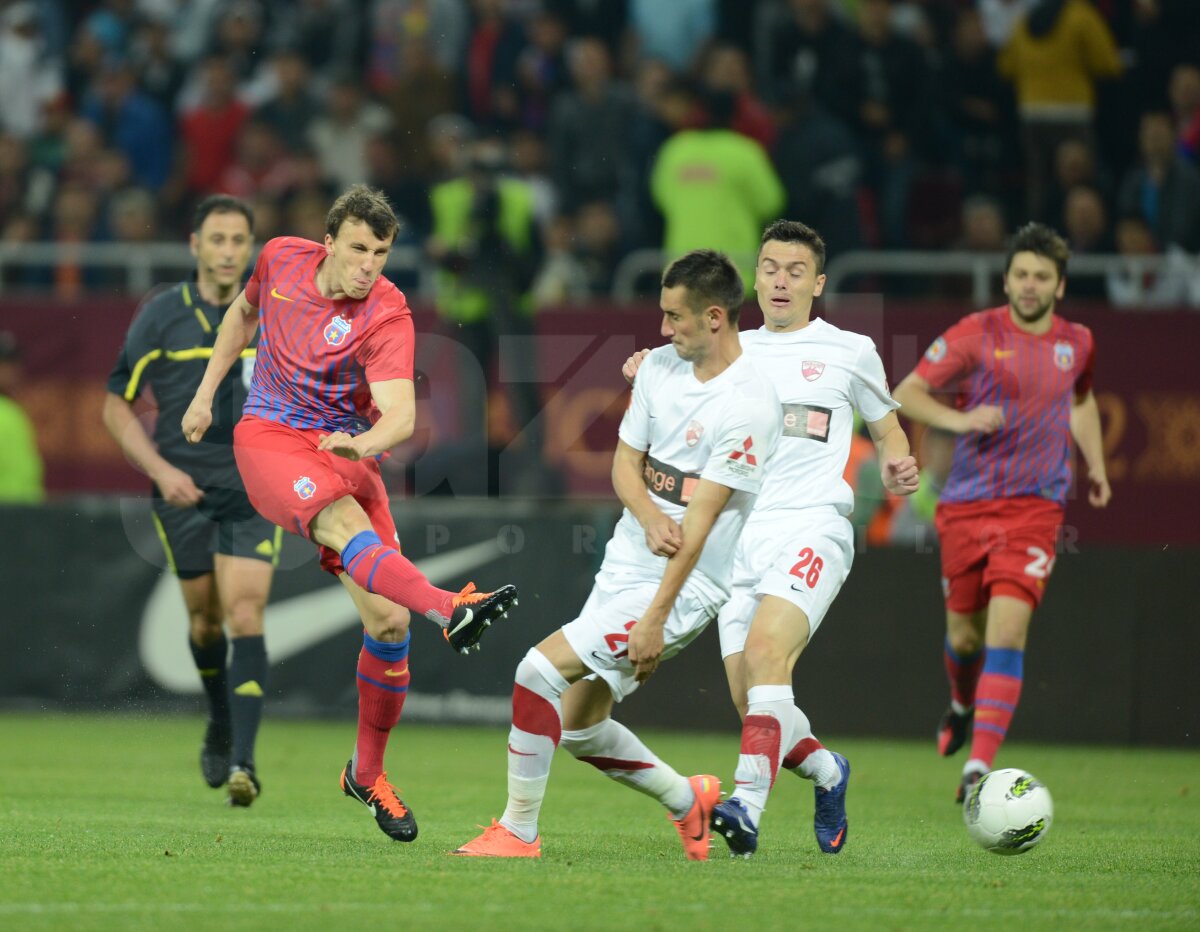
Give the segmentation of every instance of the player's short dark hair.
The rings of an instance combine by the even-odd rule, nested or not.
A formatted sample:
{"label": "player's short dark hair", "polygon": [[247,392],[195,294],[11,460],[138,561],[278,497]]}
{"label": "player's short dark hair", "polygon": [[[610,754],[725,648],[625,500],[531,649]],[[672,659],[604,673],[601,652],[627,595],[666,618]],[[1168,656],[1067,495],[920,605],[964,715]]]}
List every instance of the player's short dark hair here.
{"label": "player's short dark hair", "polygon": [[813,254],[816,261],[816,275],[823,274],[826,258],[826,246],[822,237],[812,228],[802,222],[784,219],[780,219],[771,223],[764,229],[760,242],[760,248],[769,241],[799,243],[807,246]]}
{"label": "player's short dark hair", "polygon": [[365,223],[378,239],[393,241],[399,229],[399,222],[386,196],[380,191],[361,183],[351,187],[338,197],[328,212],[326,220],[326,232],[335,239],[343,223],[351,218]]}
{"label": "player's short dark hair", "polygon": [[206,218],[211,214],[232,213],[240,213],[245,217],[252,231],[254,226],[253,208],[245,201],[227,194],[213,194],[200,201],[194,210],[192,224],[192,231],[198,234]]}
{"label": "player's short dark hair", "polygon": [[661,286],[665,288],[686,287],[688,292],[687,304],[692,311],[697,314],[714,305],[725,309],[731,325],[736,325],[745,296],[745,288],[740,272],[725,254],[710,249],[700,249],[689,252],[672,262],[663,273]]}
{"label": "player's short dark hair", "polygon": [[1048,226],[1035,222],[1030,222],[1019,229],[1011,240],[1005,264],[1006,276],[1016,254],[1022,252],[1031,252],[1054,262],[1060,279],[1064,277],[1070,253],[1069,247],[1065,239]]}

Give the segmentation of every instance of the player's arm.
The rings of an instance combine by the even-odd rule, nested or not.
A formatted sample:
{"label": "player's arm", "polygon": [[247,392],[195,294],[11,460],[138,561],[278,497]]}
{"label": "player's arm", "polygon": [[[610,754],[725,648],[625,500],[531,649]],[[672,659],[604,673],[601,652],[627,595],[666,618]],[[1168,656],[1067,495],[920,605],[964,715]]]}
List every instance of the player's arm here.
{"label": "player's arm", "polygon": [[374,402],[381,412],[381,417],[370,429],[357,436],[338,431],[321,437],[319,448],[351,460],[358,460],[379,455],[411,437],[415,429],[416,407],[414,382],[410,379],[391,379],[369,383],[369,388]]}
{"label": "player's arm", "polygon": [[1105,507],[1112,495],[1107,475],[1103,452],[1102,431],[1098,406],[1093,392],[1089,390],[1083,395],[1075,395],[1070,413],[1070,431],[1083,456],[1088,469],[1089,491],[1089,503],[1094,507]]}
{"label": "player's arm", "polygon": [[630,662],[635,666],[637,680],[645,681],[658,666],[664,644],[663,631],[666,621],[684,583],[694,568],[716,519],[730,499],[733,489],[702,477],[697,484],[683,516],[681,544],[667,562],[663,576],[651,604],[631,630],[628,645]]}
{"label": "player's arm", "polygon": [[901,404],[904,415],[916,421],[957,434],[977,432],[990,434],[1004,426],[1004,417],[1002,408],[991,405],[980,405],[964,412],[938,401],[931,393],[929,382],[913,371],[900,384],[893,393],[893,398]]}
{"label": "player's arm", "polygon": [[876,448],[881,478],[886,489],[894,495],[909,495],[918,490],[920,474],[915,458],[911,454],[910,444],[895,412],[890,412],[881,419],[867,422],[867,426]]}
{"label": "player's arm", "polygon": [[211,408],[218,387],[242,352],[249,346],[258,327],[259,309],[251,304],[244,289],[234,300],[225,314],[219,327],[213,350],[203,377],[193,399],[183,417],[181,426],[186,439],[191,443],[198,443],[211,424],[212,418]]}
{"label": "player's arm", "polygon": [[103,406],[102,418],[106,428],[125,454],[126,458],[153,481],[169,504],[179,508],[193,507],[203,496],[203,492],[197,487],[189,474],[175,467],[162,457],[140,422],[131,404],[118,394],[107,392]]}
{"label": "player's arm", "polygon": [[612,479],[614,490],[622,503],[638,521],[645,533],[647,546],[656,555],[670,557],[676,553],[683,540],[681,526],[656,506],[647,488],[644,477],[646,454],[619,439],[612,466]]}

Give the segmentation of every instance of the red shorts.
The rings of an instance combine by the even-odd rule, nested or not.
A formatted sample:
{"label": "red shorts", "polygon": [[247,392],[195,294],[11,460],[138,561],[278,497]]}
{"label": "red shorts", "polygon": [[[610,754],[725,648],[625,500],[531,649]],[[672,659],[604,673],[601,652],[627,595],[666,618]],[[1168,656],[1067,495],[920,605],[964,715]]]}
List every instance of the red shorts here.
{"label": "red shorts", "polygon": [[[377,459],[368,459],[355,462],[318,449],[319,438],[328,431],[312,429],[307,430],[252,416],[243,416],[234,429],[234,454],[250,501],[259,514],[288,531],[308,538],[310,524],[317,513],[336,500],[350,495],[362,506],[381,541],[399,541]],[[322,568],[336,575],[344,571],[338,552],[319,545]]]}
{"label": "red shorts", "polygon": [[939,504],[936,513],[936,527],[940,540],[943,588],[947,609],[958,613],[969,614],[983,609],[992,596],[1002,595],[1023,599],[1036,609],[1055,561],[1058,533],[1063,521],[1064,509],[1056,503],[1035,497],[1024,497],[973,502]]}

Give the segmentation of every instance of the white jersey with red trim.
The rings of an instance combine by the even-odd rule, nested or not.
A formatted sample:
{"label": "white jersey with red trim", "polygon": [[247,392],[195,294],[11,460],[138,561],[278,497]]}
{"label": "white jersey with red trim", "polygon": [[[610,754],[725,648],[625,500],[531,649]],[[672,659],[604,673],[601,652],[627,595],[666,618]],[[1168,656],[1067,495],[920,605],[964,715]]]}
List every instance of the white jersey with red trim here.
{"label": "white jersey with red trim", "polygon": [[777,334],[763,328],[741,334],[742,345],[753,364],[773,385],[781,401],[783,422],[782,436],[755,507],[755,513],[833,505],[844,516],[853,511],[854,493],[843,477],[850,450],[856,409],[866,421],[877,421],[900,406],[891,397],[881,360],[870,337],[841,329],[821,319],[814,319],[801,330]]}
{"label": "white jersey with red trim", "polygon": [[[680,524],[695,485],[704,478],[734,490],[732,496],[714,524],[689,582],[712,596],[714,606],[728,598],[735,545],[762,484],[765,468],[778,442],[782,421],[781,405],[770,381],[744,353],[719,375],[703,383],[696,379],[691,362],[682,360],[670,345],[653,350],[639,367],[632,400],[620,426],[619,439],[647,455],[646,483],[655,505]],[[650,553],[642,526],[626,508],[608,545],[600,573],[661,579],[667,559]]]}

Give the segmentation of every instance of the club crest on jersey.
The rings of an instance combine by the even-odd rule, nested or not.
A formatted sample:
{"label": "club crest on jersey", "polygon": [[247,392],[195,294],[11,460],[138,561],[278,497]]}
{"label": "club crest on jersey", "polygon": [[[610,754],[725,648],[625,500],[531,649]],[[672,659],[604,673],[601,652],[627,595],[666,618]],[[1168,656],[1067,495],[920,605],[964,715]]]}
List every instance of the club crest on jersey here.
{"label": "club crest on jersey", "polygon": [[1054,349],[1054,361],[1057,367],[1063,371],[1069,371],[1074,368],[1075,360],[1075,350],[1073,344],[1063,341],[1055,342]]}
{"label": "club crest on jersey", "polygon": [[802,373],[805,379],[809,381],[814,381],[820,378],[825,369],[825,363],[820,361],[802,360]]}
{"label": "club crest on jersey", "polygon": [[947,344],[944,338],[939,336],[929,347],[925,354],[925,358],[931,362],[935,363],[939,362],[945,357],[947,350]]}
{"label": "club crest on jersey", "polygon": [[704,426],[695,420],[691,420],[687,427],[685,435],[685,440],[688,447],[695,447],[702,437],[704,432]]}
{"label": "club crest on jersey", "polygon": [[305,500],[311,499],[315,493],[317,488],[315,482],[306,476],[302,476],[293,484],[293,488],[300,499]]}
{"label": "club crest on jersey", "polygon": [[351,330],[351,324],[340,316],[334,316],[324,330],[323,335],[326,342],[330,345],[335,347],[340,345],[345,341]]}

